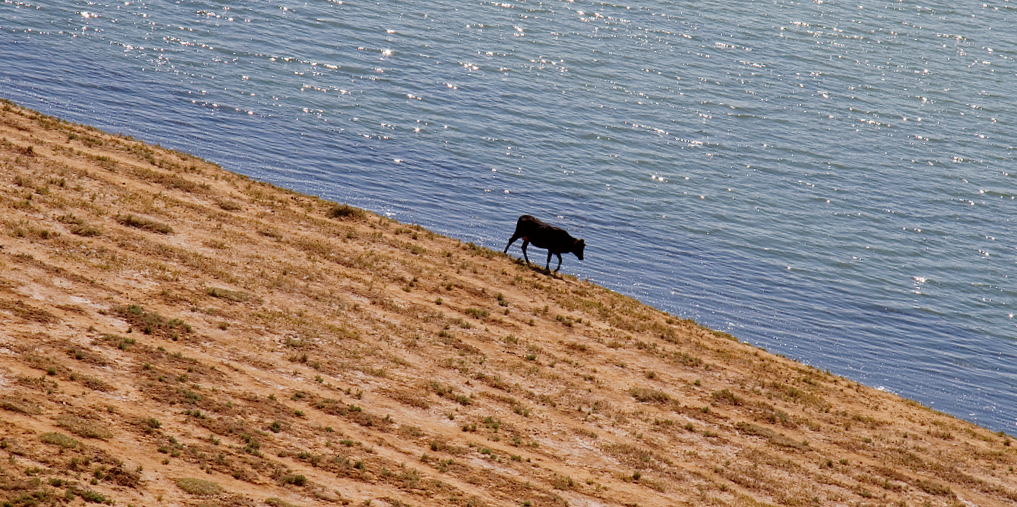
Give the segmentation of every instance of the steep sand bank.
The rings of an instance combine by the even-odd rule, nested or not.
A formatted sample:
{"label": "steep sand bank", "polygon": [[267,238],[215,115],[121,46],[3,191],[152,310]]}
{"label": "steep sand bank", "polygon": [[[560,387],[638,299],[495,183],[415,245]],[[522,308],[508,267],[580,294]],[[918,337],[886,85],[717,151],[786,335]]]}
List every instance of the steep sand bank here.
{"label": "steep sand bank", "polygon": [[1009,438],[888,394],[762,351],[573,277],[547,275],[510,257],[375,215],[250,180],[193,157],[61,121],[3,102],[0,132],[0,498],[12,505],[114,502],[118,505],[640,505],[1012,505],[1017,502],[1017,447]]}

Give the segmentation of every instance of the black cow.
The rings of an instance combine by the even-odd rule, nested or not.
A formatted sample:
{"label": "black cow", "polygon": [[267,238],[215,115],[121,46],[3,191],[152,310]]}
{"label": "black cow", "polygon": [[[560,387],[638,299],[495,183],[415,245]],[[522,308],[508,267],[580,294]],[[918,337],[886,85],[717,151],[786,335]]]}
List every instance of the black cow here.
{"label": "black cow", "polygon": [[547,265],[545,269],[549,270],[549,265],[552,255],[557,255],[559,262],[555,272],[559,271],[562,261],[561,254],[570,252],[575,254],[579,260],[583,260],[583,255],[585,244],[584,239],[575,239],[565,230],[545,223],[530,215],[523,215],[518,219],[516,228],[504,251],[506,253],[513,242],[520,238],[523,238],[522,249],[525,260],[529,264],[526,249],[530,243],[539,248],[548,249]]}

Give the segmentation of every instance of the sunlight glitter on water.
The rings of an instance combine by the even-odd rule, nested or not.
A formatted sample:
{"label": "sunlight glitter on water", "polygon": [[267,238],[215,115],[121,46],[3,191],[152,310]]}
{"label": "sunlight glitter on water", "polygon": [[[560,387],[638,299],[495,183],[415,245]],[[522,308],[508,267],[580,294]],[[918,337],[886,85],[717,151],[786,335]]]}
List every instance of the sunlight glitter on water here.
{"label": "sunlight glitter on water", "polygon": [[[401,15],[380,4],[309,3],[295,9],[272,2],[232,5],[229,12],[197,12],[177,3],[158,8],[134,2],[87,6],[60,0],[41,10],[0,4],[0,94],[44,111],[190,151],[252,176],[398,216],[480,244],[498,247],[513,215],[564,216],[563,225],[586,236],[597,254],[567,269],[670,311],[808,362],[999,427],[1016,419],[1017,395],[1013,319],[1015,249],[999,249],[999,241],[1014,242],[1011,132],[1017,116],[1011,97],[1015,78],[1013,22],[985,7],[966,14],[936,3],[919,9],[864,0],[858,5],[779,3],[781,19],[754,2],[687,9],[651,0],[636,9],[579,1],[571,3],[492,5],[409,1]],[[960,340],[977,340],[984,370],[1001,373],[983,382],[983,369],[957,370],[949,353]],[[957,379],[979,379],[984,398],[955,397]],[[610,246],[620,242],[653,255],[636,259]],[[885,351],[885,336],[898,337],[908,345]],[[931,314],[912,315],[919,297]],[[81,69],[85,57],[101,65]],[[918,377],[909,371],[942,371]]]}

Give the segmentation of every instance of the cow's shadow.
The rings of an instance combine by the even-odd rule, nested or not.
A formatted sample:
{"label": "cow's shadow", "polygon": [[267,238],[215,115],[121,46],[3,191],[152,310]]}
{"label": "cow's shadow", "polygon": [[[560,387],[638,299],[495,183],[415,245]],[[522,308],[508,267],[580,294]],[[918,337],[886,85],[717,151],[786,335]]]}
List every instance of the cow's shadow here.
{"label": "cow's shadow", "polygon": [[560,280],[564,279],[562,274],[549,269],[549,268],[540,267],[537,264],[529,263],[521,257],[512,257],[505,254],[507,256],[517,265],[527,268],[530,272],[539,273],[552,278]]}

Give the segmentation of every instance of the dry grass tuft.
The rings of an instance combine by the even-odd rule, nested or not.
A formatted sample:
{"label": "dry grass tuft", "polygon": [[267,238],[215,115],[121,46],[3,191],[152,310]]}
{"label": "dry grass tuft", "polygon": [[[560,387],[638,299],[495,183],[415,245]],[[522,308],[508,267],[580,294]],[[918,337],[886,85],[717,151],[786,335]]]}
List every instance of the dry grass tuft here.
{"label": "dry grass tuft", "polygon": [[89,224],[82,219],[75,217],[72,213],[58,217],[58,220],[68,226],[71,233],[85,237],[92,237],[99,236],[103,233],[99,229]]}
{"label": "dry grass tuft", "polygon": [[174,483],[181,489],[193,495],[203,496],[218,495],[225,490],[218,484],[211,481],[195,478],[177,478]]}
{"label": "dry grass tuft", "polygon": [[327,215],[331,218],[335,218],[345,220],[364,220],[367,216],[366,212],[361,209],[350,206],[344,203],[345,204],[337,204],[330,208]]}
{"label": "dry grass tuft", "polygon": [[58,426],[62,427],[79,436],[87,438],[93,438],[105,440],[112,438],[113,434],[106,426],[104,422],[91,420],[72,415],[65,414],[57,417],[56,421]]}
{"label": "dry grass tuft", "polygon": [[233,302],[241,303],[249,301],[251,299],[251,295],[247,293],[218,287],[211,287],[206,290],[208,295],[218,298]]}
{"label": "dry grass tuft", "polygon": [[40,435],[40,440],[47,443],[59,446],[66,449],[72,449],[78,446],[78,440],[61,433],[51,432]]}
{"label": "dry grass tuft", "polygon": [[149,218],[132,214],[122,215],[116,216],[116,221],[122,225],[141,229],[162,234],[169,234],[174,232],[173,228],[168,225]]}
{"label": "dry grass tuft", "polygon": [[32,415],[37,415],[42,413],[41,407],[37,404],[28,400],[11,397],[0,398],[0,407],[6,410]]}
{"label": "dry grass tuft", "polygon": [[642,387],[634,387],[629,390],[629,394],[638,401],[646,403],[658,403],[663,404],[671,402],[671,398],[668,394],[661,391]]}

